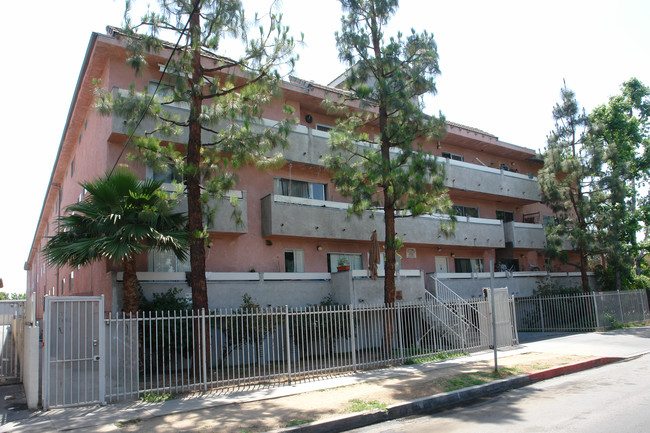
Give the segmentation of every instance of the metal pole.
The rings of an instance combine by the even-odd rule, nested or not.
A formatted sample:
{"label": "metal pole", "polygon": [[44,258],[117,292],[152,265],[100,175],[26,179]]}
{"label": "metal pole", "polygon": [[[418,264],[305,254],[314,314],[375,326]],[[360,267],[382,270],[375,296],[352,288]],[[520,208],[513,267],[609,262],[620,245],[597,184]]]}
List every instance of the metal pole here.
{"label": "metal pole", "polygon": [[494,288],[494,265],[493,260],[490,260],[490,293],[492,312],[493,339],[494,361],[494,366],[495,372],[498,372],[497,347],[496,317],[495,311]]}

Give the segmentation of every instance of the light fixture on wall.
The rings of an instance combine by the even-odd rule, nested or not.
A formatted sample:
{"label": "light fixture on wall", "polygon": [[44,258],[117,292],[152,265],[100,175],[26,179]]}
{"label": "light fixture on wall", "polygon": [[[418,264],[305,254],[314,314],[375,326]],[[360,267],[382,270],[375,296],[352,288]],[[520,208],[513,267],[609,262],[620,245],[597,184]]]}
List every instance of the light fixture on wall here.
{"label": "light fixture on wall", "polygon": [[316,247],[317,251],[322,251],[322,247],[323,246],[319,245]]}
{"label": "light fixture on wall", "polygon": [[266,245],[270,246],[272,245],[272,241],[267,239],[266,241]]}
{"label": "light fixture on wall", "polygon": [[441,247],[437,247],[437,251],[440,252],[441,251]]}
{"label": "light fixture on wall", "polygon": [[451,255],[451,257],[455,257],[455,253],[453,252],[449,255]]}

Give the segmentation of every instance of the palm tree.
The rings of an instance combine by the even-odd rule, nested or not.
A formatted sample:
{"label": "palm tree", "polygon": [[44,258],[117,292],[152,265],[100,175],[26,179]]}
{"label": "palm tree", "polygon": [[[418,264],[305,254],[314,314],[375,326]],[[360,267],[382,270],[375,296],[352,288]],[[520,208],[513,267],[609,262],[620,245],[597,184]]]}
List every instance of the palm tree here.
{"label": "palm tree", "polygon": [[160,189],[162,182],[151,179],[143,181],[125,167],[119,167],[114,173],[90,182],[80,182],[89,195],[82,201],[66,207],[65,215],[58,219],[58,233],[49,239],[43,251],[45,258],[50,265],[84,266],[101,259],[108,259],[123,265],[123,312],[137,312],[139,305],[137,289],[136,256],[152,249],[171,251],[181,260],[186,260],[189,235],[186,229],[186,215],[171,211],[171,203],[166,193]]}

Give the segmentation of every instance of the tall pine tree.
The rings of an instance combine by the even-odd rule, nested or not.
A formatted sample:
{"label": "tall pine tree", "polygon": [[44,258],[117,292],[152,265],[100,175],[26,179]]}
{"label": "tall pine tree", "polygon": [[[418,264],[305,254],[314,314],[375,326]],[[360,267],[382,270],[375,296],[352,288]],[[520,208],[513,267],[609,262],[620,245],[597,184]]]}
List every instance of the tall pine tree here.
{"label": "tall pine tree", "polygon": [[588,118],[585,112],[580,109],[574,93],[565,86],[561,91],[561,102],[555,105],[552,113],[556,128],[547,137],[547,147],[544,154],[544,165],[538,176],[544,202],[552,209],[555,215],[555,223],[547,227],[547,254],[551,257],[560,257],[566,260],[562,246],[564,240],[571,242],[578,252],[582,286],[585,293],[590,290],[587,276],[588,264],[588,257],[593,248],[595,232],[592,219],[594,210],[594,205],[591,195],[594,177],[598,175],[600,166],[600,153],[589,140],[588,127]]}
{"label": "tall pine tree", "polygon": [[[422,95],[436,93],[435,79],[439,72],[437,48],[433,36],[427,32],[417,33],[413,30],[406,38],[400,33],[390,38],[385,35],[385,27],[398,8],[398,0],[340,0],[344,13],[341,30],[336,36],[340,59],[349,65],[345,85],[349,93],[344,104],[332,103],[330,108],[342,116],[331,136],[331,154],[326,161],[326,167],[333,173],[332,178],[337,189],[352,200],[351,211],[358,213],[369,210],[383,210],[385,234],[385,271],[384,302],[392,305],[395,301],[396,252],[402,244],[395,231],[395,219],[430,213],[451,213],[451,203],[444,186],[442,169],[431,154],[422,150],[425,140],[438,140],[444,135],[445,125],[444,118],[424,115]],[[375,136],[368,132],[374,129],[380,132]],[[359,104],[360,110],[351,109],[355,103]]]}
{"label": "tall pine tree", "polygon": [[[106,91],[100,91],[97,104],[101,112],[124,116],[130,128],[134,128],[143,112],[158,123],[155,130],[146,132],[137,131],[134,141],[136,154],[151,166],[160,169],[172,163],[174,172],[182,174],[188,205],[189,230],[192,237],[190,252],[192,299],[193,309],[208,308],[205,258],[205,246],[209,239],[203,215],[213,213],[207,207],[207,196],[220,197],[235,185],[237,169],[248,164],[255,164],[262,168],[278,163],[279,159],[266,157],[273,148],[285,146],[291,122],[288,118],[270,127],[264,127],[261,118],[264,108],[277,96],[280,79],[278,68],[284,65],[291,67],[294,42],[281,22],[281,16],[272,9],[267,16],[267,27],[259,26],[257,37],[249,38],[242,3],[236,0],[159,0],[158,12],[149,12],[136,24],[129,18],[129,1],[121,34],[127,39],[128,63],[138,73],[146,67],[146,57],[149,52],[171,54],[167,68],[167,82],[173,85],[157,92],[156,98],[151,96],[152,91],[136,92],[132,86],[128,94],[114,98]],[[243,54],[237,58],[228,52],[220,54],[229,39],[239,40],[243,46]],[[173,104],[190,107],[185,117],[175,115],[168,107]],[[161,39],[162,34],[169,40],[179,40],[179,48],[171,52],[171,44]],[[188,133],[187,142],[179,144],[163,144],[176,142],[183,131]],[[212,136],[207,142],[205,136]]]}

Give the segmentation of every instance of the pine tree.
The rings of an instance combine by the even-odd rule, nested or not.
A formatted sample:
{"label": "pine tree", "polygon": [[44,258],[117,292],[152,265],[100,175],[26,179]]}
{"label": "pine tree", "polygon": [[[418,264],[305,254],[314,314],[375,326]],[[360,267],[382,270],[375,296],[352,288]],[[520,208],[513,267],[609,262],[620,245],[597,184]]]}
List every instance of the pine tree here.
{"label": "pine tree", "polygon": [[[173,81],[172,89],[155,97],[137,92],[132,87],[128,94],[114,98],[106,91],[100,92],[97,105],[101,112],[124,116],[130,128],[134,128],[143,111],[158,122],[155,131],[137,132],[134,141],[136,154],[150,166],[160,169],[171,163],[175,172],[182,174],[188,205],[189,230],[192,236],[190,247],[192,306],[196,310],[208,307],[205,258],[205,245],[210,242],[204,219],[205,215],[213,215],[214,209],[207,208],[207,197],[221,197],[236,184],[236,169],[252,163],[263,169],[281,163],[281,158],[267,156],[272,149],[285,146],[291,122],[289,118],[270,127],[264,127],[261,117],[264,109],[278,94],[280,78],[278,67],[293,66],[292,53],[294,42],[288,33],[288,28],[281,25],[281,16],[272,9],[268,15],[268,27],[259,26],[257,38],[249,39],[242,3],[235,0],[159,0],[160,13],[148,12],[137,25],[131,21],[127,2],[126,22],[122,32],[127,41],[128,63],[138,73],[146,67],[146,57],[149,52],[169,54],[172,45],[162,39],[161,35],[177,38],[180,46],[170,54],[166,75]],[[218,55],[230,37],[244,44],[244,54],[234,60]],[[190,108],[185,118],[173,115],[168,105],[181,103]],[[184,131],[188,133],[187,142],[180,145],[177,137]],[[202,134],[213,136],[207,143]],[[175,144],[163,145],[162,138]],[[292,111],[286,106],[287,115]]]}
{"label": "pine tree", "polygon": [[539,183],[543,196],[543,202],[551,208],[555,215],[555,223],[547,227],[547,246],[546,253],[551,257],[561,257],[566,260],[562,246],[562,241],[567,240],[573,244],[578,252],[582,286],[585,292],[590,291],[587,277],[588,257],[593,248],[595,235],[593,221],[594,203],[591,195],[594,190],[593,182],[599,173],[601,153],[589,140],[588,127],[588,117],[584,111],[580,109],[574,93],[565,85],[561,92],[561,102],[555,105],[552,113],[556,128],[547,136],[547,147],[544,154],[544,165],[538,174]]}
{"label": "pine tree", "polygon": [[[331,153],[326,160],[326,166],[332,173],[333,182],[341,194],[351,198],[351,211],[358,214],[370,210],[383,210],[385,233],[385,273],[384,302],[392,305],[395,301],[396,252],[402,247],[402,240],[396,236],[394,219],[432,213],[450,213],[452,208],[443,180],[442,168],[431,154],[423,150],[424,141],[439,140],[445,133],[445,124],[443,116],[428,116],[423,113],[422,95],[436,93],[435,79],[439,72],[437,48],[433,36],[427,32],[417,33],[413,30],[406,38],[401,33],[389,38],[384,34],[384,29],[398,8],[398,0],[340,0],[344,11],[341,31],[336,34],[339,57],[350,66],[345,83],[348,92],[342,101],[333,101],[328,108],[342,116],[331,136]],[[368,131],[377,127],[380,133],[374,138]],[[350,108],[359,103],[360,110]]]}

